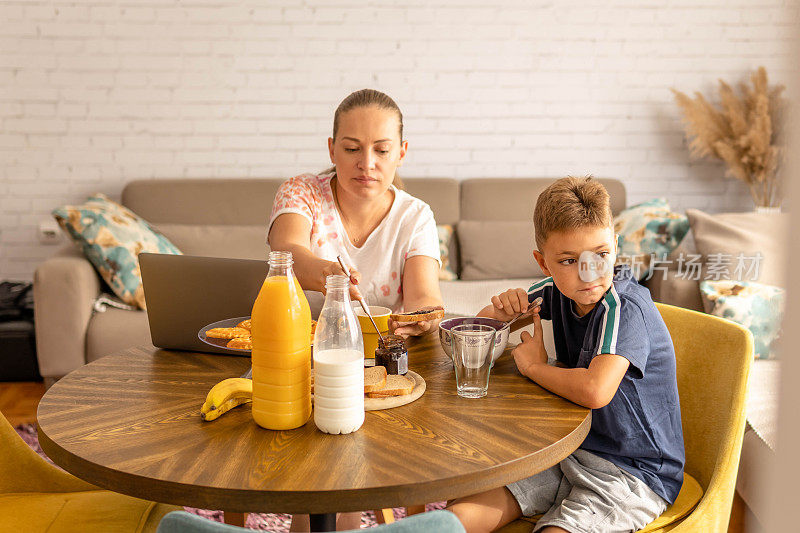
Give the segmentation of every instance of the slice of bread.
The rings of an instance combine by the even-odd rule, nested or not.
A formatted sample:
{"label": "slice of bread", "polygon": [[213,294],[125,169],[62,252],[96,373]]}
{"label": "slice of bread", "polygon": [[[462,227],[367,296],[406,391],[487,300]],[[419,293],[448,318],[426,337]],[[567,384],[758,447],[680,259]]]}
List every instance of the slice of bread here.
{"label": "slice of bread", "polygon": [[367,393],[382,389],[386,385],[387,377],[387,372],[385,366],[375,366],[371,367],[364,368],[364,392]]}
{"label": "slice of bread", "polygon": [[404,395],[410,394],[414,388],[415,384],[414,380],[410,377],[397,375],[388,375],[387,377],[385,386],[381,389],[366,393],[367,397],[374,398],[379,398]]}
{"label": "slice of bread", "polygon": [[388,315],[390,319],[399,322],[412,322],[434,320],[443,318],[445,313],[443,309],[433,309],[433,310],[409,312],[410,313],[396,313]]}

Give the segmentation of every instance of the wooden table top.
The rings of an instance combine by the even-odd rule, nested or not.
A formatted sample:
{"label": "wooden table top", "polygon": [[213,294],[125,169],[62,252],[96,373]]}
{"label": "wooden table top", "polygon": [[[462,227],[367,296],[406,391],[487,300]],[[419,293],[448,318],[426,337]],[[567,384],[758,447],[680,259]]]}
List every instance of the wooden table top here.
{"label": "wooden table top", "polygon": [[550,393],[520,375],[509,352],[498,359],[491,373],[488,396],[481,399],[458,398],[452,364],[442,349],[435,333],[409,342],[409,367],[424,377],[428,389],[419,400],[398,408],[367,412],[363,428],[349,435],[328,435],[317,430],[312,419],[302,427],[291,431],[267,431],[253,423],[249,403],[234,409],[213,422],[202,422],[199,410],[209,389],[223,378],[239,376],[249,368],[250,358],[161,350],[150,347],[133,348],[92,362],[61,379],[43,397],[38,408],[39,438],[42,448],[54,462],[82,479],[117,492],[166,503],[241,512],[327,513],[423,504],[478,493],[532,475],[561,461],[579,446],[591,428],[591,411]]}

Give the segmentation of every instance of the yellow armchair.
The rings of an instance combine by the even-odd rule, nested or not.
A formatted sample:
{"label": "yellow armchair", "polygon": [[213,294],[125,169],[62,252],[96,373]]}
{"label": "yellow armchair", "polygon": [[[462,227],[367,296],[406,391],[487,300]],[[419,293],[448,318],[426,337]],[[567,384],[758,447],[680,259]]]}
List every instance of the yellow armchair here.
{"label": "yellow armchair", "polygon": [[711,315],[663,304],[656,304],[670,332],[676,352],[678,381],[686,457],[685,471],[698,481],[703,490],[703,495],[695,508],[684,520],[655,531],[726,533],[728,528],[745,427],[745,405],[748,379],[754,357],[753,338],[749,330],[735,323]]}
{"label": "yellow armchair", "polygon": [[[745,403],[748,378],[754,355],[752,334],[746,329],[730,321],[706,314],[678,307],[656,303],[669,330],[676,353],[676,365],[686,457],[684,485],[675,503],[660,517],[640,532],[653,533],[671,531],[675,533],[726,533],[728,528],[745,426]],[[528,518],[515,521],[500,529],[503,533],[527,533],[533,530],[536,518]]]}
{"label": "yellow armchair", "polygon": [[166,513],[180,508],[175,506],[153,503],[98,488],[75,477],[53,466],[37,455],[16,433],[5,417],[0,414],[0,508],[0,531],[14,531],[59,533],[130,532],[155,532],[159,522]]}

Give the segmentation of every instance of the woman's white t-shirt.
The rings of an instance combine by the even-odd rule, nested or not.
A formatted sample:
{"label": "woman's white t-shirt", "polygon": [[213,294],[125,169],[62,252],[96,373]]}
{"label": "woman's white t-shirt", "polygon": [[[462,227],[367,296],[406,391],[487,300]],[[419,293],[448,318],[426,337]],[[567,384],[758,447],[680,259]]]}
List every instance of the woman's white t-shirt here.
{"label": "woman's white t-shirt", "polygon": [[336,172],[317,175],[305,174],[289,179],[280,186],[274,200],[268,231],[275,219],[285,213],[299,214],[311,223],[310,249],[317,257],[336,262],[337,255],[341,255],[346,265],[359,271],[362,276],[359,288],[369,305],[378,305],[388,307],[395,311],[401,311],[403,306],[402,282],[405,260],[416,255],[429,256],[439,261],[441,267],[437,230],[432,211],[426,203],[393,186],[394,200],[389,212],[361,246],[355,247],[348,237],[334,202],[330,182]]}

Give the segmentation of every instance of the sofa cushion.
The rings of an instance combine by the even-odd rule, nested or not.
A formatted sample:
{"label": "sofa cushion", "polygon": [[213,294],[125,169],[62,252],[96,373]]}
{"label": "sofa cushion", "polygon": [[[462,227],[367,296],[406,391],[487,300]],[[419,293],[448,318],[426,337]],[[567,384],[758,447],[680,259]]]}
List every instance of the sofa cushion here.
{"label": "sofa cushion", "polygon": [[161,223],[156,225],[157,229],[180,249],[184,254],[198,256],[264,260],[268,257],[269,247],[266,243],[266,226],[260,225],[210,225],[176,224]]}
{"label": "sofa cushion", "polygon": [[531,254],[535,248],[533,221],[487,221],[464,220],[459,222],[457,229],[461,254],[461,280],[472,280],[514,278],[539,278],[545,276]]}
{"label": "sofa cushion", "polygon": [[276,191],[284,180],[280,178],[256,179],[186,179],[137,180],[129,182],[122,191],[121,203],[152,223],[212,225],[259,225],[266,229],[269,214]]}
{"label": "sofa cushion", "polygon": [[691,230],[691,224],[690,224],[687,232],[676,248],[669,254],[668,259],[673,267],[676,266],[680,257],[685,257],[691,254],[697,254],[697,249],[693,234]]}
{"label": "sofa cushion", "polygon": [[511,288],[519,288],[528,289],[538,278],[523,278],[519,279],[469,280],[440,281],[440,287],[446,314],[454,316],[474,316],[484,307],[490,304],[491,297]]}
{"label": "sofa cushion", "polygon": [[777,360],[756,360],[752,365],[748,383],[748,396],[746,405],[747,427],[743,440],[740,464],[735,488],[759,520],[764,521],[769,504],[767,494],[763,489],[763,473],[771,470],[776,459],[775,448],[777,433],[777,420],[780,389],[780,380],[781,362]]}
{"label": "sofa cushion", "polygon": [[748,387],[746,407],[746,415],[748,424],[759,436],[770,449],[775,449],[777,438],[778,407],[780,392],[780,380],[782,364],[780,360],[754,360],[748,380]]}
{"label": "sofa cushion", "polygon": [[445,224],[454,225],[458,222],[460,213],[459,204],[459,182],[451,178],[409,178],[403,180],[403,187],[406,192],[428,204],[433,212],[437,224]]}
{"label": "sofa cushion", "polygon": [[146,308],[138,259],[138,254],[142,252],[173,254],[182,253],[170,241],[151,227],[146,221],[118,203],[112,201],[105,195],[98,193],[88,198],[83,205],[57,207],[52,213],[64,231],[78,244],[106,282],[118,297],[128,304]]}
{"label": "sofa cushion", "polygon": [[[441,281],[440,286],[447,317],[464,316],[474,316],[484,307],[490,304],[491,297],[511,288],[522,288],[526,290],[542,277],[532,278],[466,281],[462,280],[448,281]],[[555,359],[555,348],[552,330],[552,322],[546,320],[542,322],[544,345],[551,359]],[[520,336],[523,329],[533,334],[533,325],[530,324],[510,334],[506,354],[512,348],[521,342]]]}
{"label": "sofa cushion", "polygon": [[437,228],[441,266],[439,273],[439,280],[453,280],[457,278],[455,270],[456,267],[454,259],[456,258],[455,254],[450,254],[454,247],[455,236],[453,226],[449,224],[437,224]]}
{"label": "sofa cushion", "polygon": [[[532,220],[535,204],[540,193],[556,180],[551,178],[531,179],[503,178],[478,178],[461,181],[461,207],[460,211],[462,220],[483,220],[487,221]],[[610,196],[612,211],[615,215],[625,208],[626,200],[625,188],[621,181],[613,179],[597,179],[601,184],[605,186]]]}
{"label": "sofa cushion", "polygon": [[652,258],[665,259],[682,241],[689,229],[689,223],[687,217],[670,211],[669,203],[663,198],[658,198],[624,209],[614,220],[615,232],[619,235],[617,264],[630,264],[637,281],[642,279],[650,272]]}
{"label": "sofa cushion", "polygon": [[744,501],[747,507],[763,525],[767,519],[770,506],[769,491],[764,491],[765,473],[775,471],[777,459],[776,453],[748,424],[744,433],[738,471],[736,481],[736,492]]}
{"label": "sofa cushion", "polygon": [[691,276],[677,269],[651,272],[642,284],[650,290],[651,296],[654,301],[703,312],[704,308],[703,301],[699,288],[699,282]]}
{"label": "sofa cushion", "polygon": [[86,333],[86,363],[90,362],[110,354],[116,353],[131,347],[152,344],[147,313],[139,310],[124,310],[111,307],[107,307],[104,312],[95,312],[92,319],[89,323]]}
{"label": "sofa cushion", "polygon": [[736,322],[750,330],[753,335],[755,357],[761,359],[777,359],[776,341],[780,337],[785,303],[785,289],[753,282],[723,280],[717,281],[706,281],[700,283],[700,289],[703,295],[707,313]]}
{"label": "sofa cushion", "polygon": [[785,286],[786,264],[786,257],[785,251],[788,240],[789,220],[788,215],[783,213],[728,213],[711,215],[695,209],[687,209],[687,214],[692,230],[697,250],[705,264],[704,279],[731,279],[757,282],[781,287]]}

